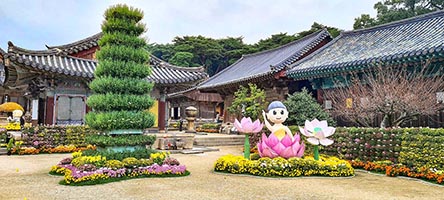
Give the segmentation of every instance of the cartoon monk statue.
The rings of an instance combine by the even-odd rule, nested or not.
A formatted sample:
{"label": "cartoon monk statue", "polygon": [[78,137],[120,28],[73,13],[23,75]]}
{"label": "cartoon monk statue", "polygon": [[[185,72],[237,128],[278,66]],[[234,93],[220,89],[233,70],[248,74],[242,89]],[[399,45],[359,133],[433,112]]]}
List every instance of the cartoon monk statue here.
{"label": "cartoon monk statue", "polygon": [[[288,117],[288,111],[286,107],[282,102],[278,101],[274,101],[269,104],[268,108],[268,112],[263,111],[263,116],[266,127],[280,140],[284,139],[285,134],[288,134],[291,138],[293,141],[293,136],[289,128],[286,126],[282,124]],[[270,122],[274,124],[272,126]]]}

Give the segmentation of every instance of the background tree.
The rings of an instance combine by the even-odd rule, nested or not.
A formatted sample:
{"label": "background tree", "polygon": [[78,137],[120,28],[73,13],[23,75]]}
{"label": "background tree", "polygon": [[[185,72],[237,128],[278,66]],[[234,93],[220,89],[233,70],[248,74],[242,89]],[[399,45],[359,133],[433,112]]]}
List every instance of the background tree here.
{"label": "background tree", "polygon": [[176,37],[171,44],[150,44],[146,47],[151,54],[161,59],[176,65],[187,67],[205,66],[206,71],[211,76],[219,72],[235,62],[243,56],[241,55],[249,54],[278,47],[302,38],[310,34],[325,28],[326,28],[334,38],[339,34],[340,30],[336,28],[323,25],[315,22],[308,31],[302,31],[293,35],[289,35],[286,33],[282,33],[271,35],[269,38],[263,39],[252,45],[243,43],[243,37],[229,37],[220,39],[216,39],[200,36],[190,36]]}
{"label": "background tree", "polygon": [[232,103],[228,108],[228,112],[241,116],[250,117],[253,121],[259,118],[262,112],[265,108],[265,91],[257,87],[257,85],[249,83],[248,87],[240,86],[238,90],[234,94],[234,99]]}
{"label": "background tree", "polygon": [[144,39],[139,37],[146,29],[144,24],[140,23],[143,17],[143,11],[124,5],[117,5],[111,7],[104,12],[105,20],[102,25],[102,29],[103,35],[99,42],[100,49],[97,53],[98,65],[94,73],[95,79],[91,82],[90,87],[95,94],[89,97],[87,103],[94,110],[86,115],[86,122],[93,128],[101,130],[130,129],[143,129],[151,127],[154,123],[154,117],[150,112],[145,111],[153,105],[153,101],[149,94],[154,84],[144,80],[151,72],[149,65],[149,53],[145,50],[146,42]]}
{"label": "background tree", "polygon": [[372,126],[377,115],[384,117],[379,127],[398,127],[404,122],[411,120],[420,115],[433,115],[443,108],[443,103],[437,103],[436,92],[441,91],[444,87],[444,77],[443,69],[433,68],[426,64],[421,67],[401,67],[380,66],[375,69],[366,71],[360,74],[350,74],[348,80],[347,86],[340,88],[324,91],[327,100],[331,100],[333,105],[332,111],[334,115],[341,117],[351,122],[354,122],[362,126]]}
{"label": "background tree", "polygon": [[395,21],[408,18],[419,15],[431,12],[438,10],[442,10],[444,7],[444,0],[384,0],[375,4],[374,8],[377,12],[376,18],[372,18],[367,14],[363,14],[359,17],[355,18],[354,29],[358,29],[370,27]]}
{"label": "background tree", "polygon": [[312,121],[315,117],[319,120],[327,120],[328,124],[335,126],[335,122],[328,112],[325,111],[317,102],[308,91],[306,88],[303,88],[301,92],[296,92],[288,96],[288,97],[284,102],[289,112],[289,116],[286,122],[288,125],[292,125],[304,126],[306,120]]}
{"label": "background tree", "polygon": [[178,66],[187,67],[191,67],[194,65],[192,60],[194,56],[192,53],[186,52],[176,52],[173,57],[169,60],[170,63]]}

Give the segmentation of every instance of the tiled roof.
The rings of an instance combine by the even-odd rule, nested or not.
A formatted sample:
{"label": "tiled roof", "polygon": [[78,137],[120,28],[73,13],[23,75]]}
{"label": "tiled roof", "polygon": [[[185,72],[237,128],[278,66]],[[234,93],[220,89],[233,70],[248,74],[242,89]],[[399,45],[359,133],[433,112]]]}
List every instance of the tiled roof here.
{"label": "tiled roof", "polygon": [[1,47],[0,50],[0,55],[2,55],[2,56],[6,54],[6,53]]}
{"label": "tiled roof", "polygon": [[[64,52],[59,49],[52,49],[39,51],[29,50],[14,46],[11,42],[8,42],[9,48],[7,56],[6,57],[12,61],[19,63],[36,70],[44,71],[66,75],[92,79],[94,76],[94,71],[98,61],[69,56]],[[158,84],[173,84],[198,81],[207,78],[208,76],[204,71],[204,67],[188,68],[174,66],[159,59],[151,55],[150,63],[152,68],[152,74],[146,78],[148,80],[153,81]]]}
{"label": "tiled roof", "polygon": [[59,49],[69,54],[73,54],[77,53],[81,51],[90,49],[90,48],[98,46],[98,41],[102,36],[103,35],[101,32],[94,35],[84,39],[78,41],[63,45],[55,46],[47,46],[48,49]]}
{"label": "tiled roof", "polygon": [[298,60],[308,52],[323,41],[331,38],[330,34],[325,30],[321,30],[321,31],[311,34],[301,39],[292,42],[277,48],[243,56],[236,62],[212,77],[197,87],[199,89],[212,88],[249,80],[260,77],[270,76],[279,71],[287,67]]}
{"label": "tiled roof", "polygon": [[346,71],[355,70],[383,63],[399,63],[416,58],[434,55],[444,56],[444,10],[435,12],[391,23],[371,28],[360,30],[344,32],[339,36],[329,43],[313,53],[297,62],[291,66],[291,70],[287,71],[287,75],[298,80],[325,76]]}

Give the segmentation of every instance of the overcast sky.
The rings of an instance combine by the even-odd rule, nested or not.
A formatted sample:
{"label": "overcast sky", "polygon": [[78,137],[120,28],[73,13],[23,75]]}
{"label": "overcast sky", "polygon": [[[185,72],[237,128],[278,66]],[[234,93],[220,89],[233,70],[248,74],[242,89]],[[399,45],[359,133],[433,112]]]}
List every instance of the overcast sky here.
{"label": "overcast sky", "polygon": [[85,38],[99,32],[105,10],[111,5],[123,3],[142,9],[145,15],[143,21],[147,24],[148,30],[145,36],[149,39],[149,43],[170,43],[175,36],[198,35],[215,38],[234,37],[242,36],[245,42],[251,44],[277,33],[284,32],[292,34],[309,29],[314,21],[325,25],[337,27],[344,30],[351,30],[355,18],[365,13],[375,16],[373,5],[379,0],[242,0],[128,0],[124,1],[108,0],[0,0],[0,47],[6,50],[8,41],[12,41],[16,45],[28,49],[45,49],[45,43],[51,46],[65,44]]}

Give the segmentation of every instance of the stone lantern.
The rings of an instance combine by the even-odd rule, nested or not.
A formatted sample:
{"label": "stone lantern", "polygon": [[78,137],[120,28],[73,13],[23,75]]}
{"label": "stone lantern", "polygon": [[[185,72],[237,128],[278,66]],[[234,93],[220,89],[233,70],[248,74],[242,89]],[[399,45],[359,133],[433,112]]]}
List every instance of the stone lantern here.
{"label": "stone lantern", "polygon": [[198,109],[192,106],[190,106],[185,109],[186,119],[188,123],[186,133],[195,133],[196,131],[194,127],[195,127],[195,121],[197,114]]}

